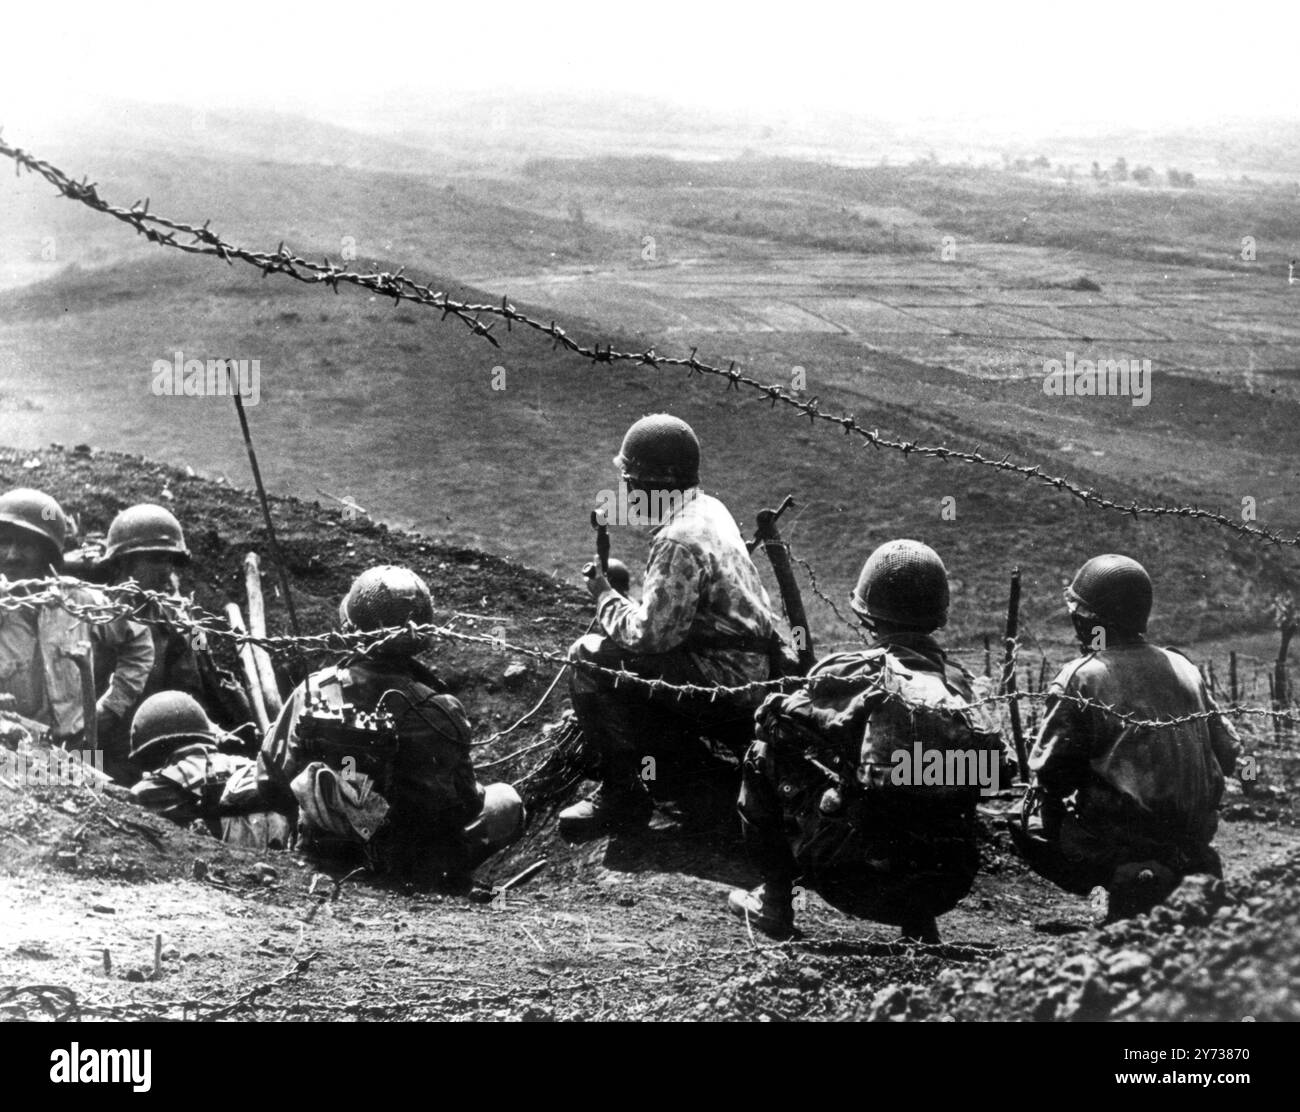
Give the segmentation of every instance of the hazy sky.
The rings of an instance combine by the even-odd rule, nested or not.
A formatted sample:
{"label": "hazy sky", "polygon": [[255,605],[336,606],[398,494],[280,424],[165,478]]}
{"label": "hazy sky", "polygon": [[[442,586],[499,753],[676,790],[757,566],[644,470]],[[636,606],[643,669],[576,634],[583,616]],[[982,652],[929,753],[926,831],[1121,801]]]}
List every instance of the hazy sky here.
{"label": "hazy sky", "polygon": [[0,73],[0,124],[64,113],[79,102],[105,95],[215,107],[238,103],[327,113],[392,88],[642,93],[658,99],[721,107],[838,107],[903,119],[919,115],[998,117],[1040,132],[1077,121],[1192,124],[1237,115],[1295,116],[1300,100],[1296,61],[1300,24],[1295,2],[1144,3],[1137,0],[933,3],[899,0],[883,12],[851,1],[789,0],[741,5],[700,0],[669,0],[633,6],[604,0],[483,0],[479,2],[259,2],[83,4],[11,0],[3,18],[5,57]]}

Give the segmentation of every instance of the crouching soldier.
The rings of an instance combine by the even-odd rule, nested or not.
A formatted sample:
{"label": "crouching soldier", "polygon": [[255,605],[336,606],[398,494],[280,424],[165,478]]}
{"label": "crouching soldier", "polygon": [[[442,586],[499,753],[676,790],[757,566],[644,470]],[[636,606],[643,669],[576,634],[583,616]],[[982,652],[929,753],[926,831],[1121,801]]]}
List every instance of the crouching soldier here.
{"label": "crouching soldier", "polygon": [[[583,636],[570,648],[570,659],[680,685],[739,686],[769,678],[775,635],[770,602],[735,522],[723,504],[699,489],[700,446],[690,425],[665,413],[644,417],[631,426],[614,461],[628,493],[629,518],[653,528],[640,603],[628,599],[592,564],[584,570],[601,632]],[[616,684],[611,674],[574,666],[569,672],[572,706],[585,739],[594,744],[601,763],[601,786],[594,796],[559,813],[560,830],[569,836],[582,836],[619,828],[645,827],[654,807],[640,772],[649,746],[689,729],[707,733],[710,727],[743,725],[761,700],[763,689],[737,696],[686,695],[652,690],[633,681]]]}
{"label": "crouching soldier", "polygon": [[[1019,820],[1010,829],[1032,867],[1049,880],[1079,894],[1090,893],[1098,919],[1117,919],[1151,909],[1188,873],[1221,874],[1221,862],[1211,846],[1226,774],[1233,773],[1238,752],[1237,733],[1219,715],[1196,667],[1180,653],[1150,645],[1144,637],[1153,600],[1152,581],[1141,564],[1123,555],[1107,554],[1086,561],[1066,591],[1066,602],[1084,655],[1066,665],[1049,687],[1043,724],[1028,759],[1033,780]],[[1120,716],[1143,720],[1188,718],[1168,726],[1145,726]]]}
{"label": "crouching soldier", "polygon": [[904,938],[937,943],[937,919],[968,893],[977,870],[976,804],[981,791],[996,791],[1004,766],[1002,741],[990,717],[974,706],[967,679],[952,670],[933,632],[947,622],[949,591],[945,567],[934,550],[916,541],[897,540],[878,547],[864,564],[851,604],[875,640],[867,650],[830,656],[813,667],[800,691],[769,697],[757,713],[757,738],[745,759],[738,807],[747,846],[764,880],[760,888],[730,893],[729,910],[774,937],[788,937],[793,931],[796,890],[811,889],[844,912],[900,926]]}
{"label": "crouching soldier", "polygon": [[267,810],[256,789],[256,763],[252,758],[223,751],[222,746],[226,740],[195,699],[183,692],[164,691],[148,697],[135,714],[130,735],[132,762],[145,771],[140,781],[130,790],[136,803],[184,827],[198,820],[214,836],[233,844],[263,848],[287,848],[291,831],[285,817]]}
{"label": "crouching soldier", "polygon": [[[153,645],[146,627],[121,616],[106,622],[89,622],[53,600],[35,607],[0,610],[0,693],[13,696],[13,711],[50,729],[54,742],[80,748],[99,748],[99,737],[113,737],[142,694],[153,664]],[[0,497],[0,592],[14,599],[31,593],[30,587],[15,583],[59,575],[69,528],[64,512],[52,496],[32,489],[14,489]],[[108,608],[108,599],[95,589],[67,584],[59,586],[63,601],[82,606]],[[106,773],[132,783],[124,749],[106,752],[104,763]],[[113,667],[96,678],[94,660],[107,652],[114,659]]]}
{"label": "crouching soldier", "polygon": [[[145,599],[135,612],[149,631],[154,649],[154,662],[143,691],[131,714],[142,701],[161,691],[182,691],[197,700],[225,728],[235,730],[252,722],[252,715],[238,682],[214,663],[201,630],[182,627],[175,619],[186,610],[186,602],[180,595],[179,573],[192,559],[179,520],[164,507],[141,503],[121,511],[110,524],[101,566],[112,584],[133,583],[154,595],[171,596],[166,605],[154,598]],[[129,713],[108,736],[101,737],[101,746],[111,752],[125,751],[130,723]],[[115,664],[112,651],[97,653],[97,666],[103,674]]]}
{"label": "crouching soldier", "polygon": [[470,756],[470,725],[458,700],[442,693],[436,674],[417,659],[429,638],[410,629],[433,621],[430,591],[422,579],[404,567],[380,566],[359,575],[340,605],[340,625],[345,634],[397,628],[341,665],[315,672],[292,693],[262,745],[258,773],[264,796],[287,813],[296,814],[305,846],[325,855],[366,848],[369,863],[387,871],[442,876],[453,886],[465,884],[479,863],[521,835],[526,814],[516,789],[506,784],[479,785]]}

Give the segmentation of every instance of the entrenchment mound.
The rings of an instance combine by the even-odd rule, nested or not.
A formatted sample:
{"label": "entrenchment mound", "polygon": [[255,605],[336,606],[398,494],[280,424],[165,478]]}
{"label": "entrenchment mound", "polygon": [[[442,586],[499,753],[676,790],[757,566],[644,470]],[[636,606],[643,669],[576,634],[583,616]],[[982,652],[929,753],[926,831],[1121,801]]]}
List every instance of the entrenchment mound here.
{"label": "entrenchment mound", "polygon": [[[428,657],[475,723],[481,778],[518,782],[534,816],[525,838],[480,870],[480,881],[496,886],[545,859],[541,873],[486,905],[381,877],[323,873],[297,853],[241,851],[144,813],[114,788],[0,786],[0,1015],[17,1018],[45,1013],[120,1018],[662,1018],[875,1019],[1300,1018],[1300,836],[1272,796],[1234,803],[1228,885],[1191,882],[1152,916],[1090,931],[1082,902],[1032,877],[1011,853],[995,807],[985,814],[984,867],[971,895],[942,923],[944,946],[898,945],[891,928],[848,919],[810,894],[799,938],[779,945],[753,936],[722,911],[728,887],[755,883],[734,820],[734,761],[700,759],[645,834],[569,846],[554,834],[555,809],[575,793],[590,767],[579,740],[559,718],[565,685],[545,696],[558,667],[479,644],[441,644]],[[591,611],[582,591],[505,560],[395,531],[317,504],[276,498],[273,510],[304,633],[328,630],[352,577],[374,563],[406,563],[430,582],[439,618],[475,634],[503,629],[507,642],[561,650],[586,627]],[[186,578],[200,605],[214,613],[243,594],[242,556],[252,548],[263,558],[271,633],[289,632],[273,559],[253,495],[136,457],[78,449],[0,454],[0,485],[45,488],[79,519],[83,532],[103,531],[118,510],[141,500],[169,504],[184,523],[195,560]],[[275,659],[286,684],[323,659],[291,652]],[[673,807],[689,797],[695,821],[674,821]],[[492,736],[536,706],[537,713],[504,737]]]}
{"label": "entrenchment mound", "polygon": [[1164,905],[1143,916],[1111,925],[1063,947],[1043,945],[998,959],[984,968],[944,970],[931,985],[893,984],[878,991],[864,1015],[873,1020],[1187,1020],[1228,1021],[1300,1020],[1300,855],[1294,852],[1256,871],[1247,883],[1230,885],[1206,876],[1189,877]]}

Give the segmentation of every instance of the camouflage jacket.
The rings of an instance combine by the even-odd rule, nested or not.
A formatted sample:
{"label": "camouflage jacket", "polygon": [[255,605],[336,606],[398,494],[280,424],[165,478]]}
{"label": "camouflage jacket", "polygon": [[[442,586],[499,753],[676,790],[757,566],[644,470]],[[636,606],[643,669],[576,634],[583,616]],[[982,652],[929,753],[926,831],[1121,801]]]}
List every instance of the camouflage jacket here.
{"label": "camouflage jacket", "polygon": [[[85,622],[56,604],[41,606],[33,623],[30,610],[0,612],[0,693],[15,694],[19,713],[50,726],[58,739],[78,734],[85,724],[80,671],[66,651],[85,641],[91,645],[93,658],[110,651],[114,662],[111,672],[96,677],[99,709],[126,716],[142,694],[154,663],[154,649],[147,627],[120,617],[103,624]],[[68,601],[87,606],[105,606],[108,600],[99,591],[79,585],[62,588]]]}
{"label": "camouflage jacket", "polygon": [[227,782],[254,765],[252,758],[222,752],[213,745],[197,742],[175,751],[166,765],[145,775],[130,791],[136,803],[181,825],[185,825],[197,819],[214,821]]}
{"label": "camouflage jacket", "polygon": [[768,678],[769,666],[764,644],[775,628],[770,600],[733,518],[720,501],[692,487],[654,531],[639,604],[609,588],[595,600],[599,624],[614,642],[632,652],[654,654],[683,649],[694,657],[701,672],[714,684],[736,685]]}
{"label": "camouflage jacket", "polygon": [[[1064,666],[1049,688],[1045,719],[1028,761],[1036,783],[1050,798],[1063,799],[1076,793],[1075,806],[1081,825],[1102,837],[1107,828],[1167,843],[1208,843],[1217,828],[1217,808],[1224,789],[1224,774],[1234,771],[1239,739],[1231,725],[1222,719],[1195,666],[1181,654],[1140,641],[1091,653]],[[1125,723],[1099,707],[1078,705],[1072,698],[1090,699],[1143,719],[1160,719],[1207,712],[1216,712],[1172,727],[1152,728]]]}

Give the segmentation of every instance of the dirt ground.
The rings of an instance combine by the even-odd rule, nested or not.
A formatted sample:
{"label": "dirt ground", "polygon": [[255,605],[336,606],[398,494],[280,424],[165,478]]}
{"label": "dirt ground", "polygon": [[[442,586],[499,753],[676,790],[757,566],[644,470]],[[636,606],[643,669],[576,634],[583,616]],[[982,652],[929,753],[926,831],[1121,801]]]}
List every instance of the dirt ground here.
{"label": "dirt ground", "polygon": [[[1262,772],[1249,798],[1232,789],[1218,843],[1225,862],[1226,891],[1194,891],[1136,922],[1095,930],[1084,902],[1033,877],[1012,853],[1001,819],[1014,800],[1006,793],[982,807],[984,867],[972,893],[941,924],[945,943],[934,947],[896,944],[891,928],[849,919],[809,894],[796,939],[779,945],[754,934],[723,911],[729,887],[754,883],[731,812],[735,773],[716,765],[686,809],[667,799],[647,833],[569,846],[554,831],[555,798],[535,806],[525,838],[479,872],[489,890],[540,860],[547,864],[528,881],[486,903],[367,875],[326,871],[295,853],[236,850],[142,812],[111,789],[0,784],[0,1016],[141,1019],[665,1019],[1300,1018],[1300,913],[1295,896],[1300,847],[1293,802],[1299,765],[1288,742],[1248,737]],[[579,591],[515,564],[343,518],[338,509],[279,499],[274,507],[302,620],[310,632],[326,629],[351,576],[372,562],[408,562],[431,579],[440,612],[467,630],[504,629],[512,642],[555,648],[582,631],[589,614]],[[133,500],[184,497],[196,561],[188,585],[209,610],[243,593],[238,560],[250,546],[262,550],[268,592],[276,578],[252,495],[127,456],[71,450],[0,455],[0,486],[40,485],[61,499],[92,533]],[[555,673],[495,649],[443,645],[431,660],[468,708],[493,776],[518,780],[539,766],[547,747],[509,757],[543,738],[542,727],[562,710],[562,684],[537,715],[503,739],[489,737],[538,702]],[[315,661],[279,660],[288,679]],[[284,607],[272,598],[270,622],[281,631]],[[523,676],[506,679],[510,663],[525,664]]]}

